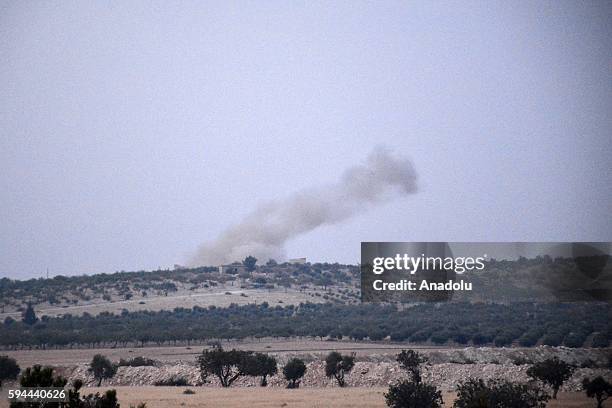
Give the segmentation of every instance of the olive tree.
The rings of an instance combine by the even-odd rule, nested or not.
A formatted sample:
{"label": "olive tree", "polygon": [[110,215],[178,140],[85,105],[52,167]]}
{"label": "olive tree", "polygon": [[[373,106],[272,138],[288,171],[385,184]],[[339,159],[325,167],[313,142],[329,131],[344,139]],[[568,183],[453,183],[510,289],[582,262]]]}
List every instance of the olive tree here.
{"label": "olive tree", "polygon": [[294,388],[299,388],[299,384],[307,369],[304,361],[298,358],[291,358],[286,364],[283,368],[283,374],[285,379],[289,381],[287,388],[293,389]]}
{"label": "olive tree", "polygon": [[343,388],[346,384],[345,379],[345,374],[349,373],[354,366],[355,362],[355,356],[354,354],[342,356],[339,352],[333,351],[326,357],[325,364],[325,372],[327,377],[334,377],[337,381],[339,386]]}
{"label": "olive tree", "polygon": [[532,378],[536,379],[549,386],[553,389],[552,399],[556,399],[558,391],[565,381],[570,378],[575,370],[574,366],[565,362],[556,357],[533,364],[527,371],[527,375]]}
{"label": "olive tree", "polygon": [[253,357],[251,352],[233,349],[229,351],[225,351],[222,347],[214,347],[209,350],[204,350],[198,358],[198,362],[202,379],[206,381],[208,375],[215,375],[219,380],[222,387],[229,387],[238,378],[242,375],[249,375],[250,359]]}
{"label": "olive tree", "polygon": [[117,368],[116,366],[112,364],[110,360],[104,356],[100,354],[96,354],[93,358],[91,362],[89,371],[93,373],[94,378],[98,380],[98,386],[100,386],[103,379],[112,378],[116,372]]}
{"label": "olive tree", "polygon": [[277,366],[277,362],[275,358],[266,354],[261,353],[257,353],[245,359],[244,370],[246,375],[257,376],[261,377],[260,384],[262,386],[267,386],[267,377],[276,374],[278,370]]}
{"label": "olive tree", "polygon": [[402,380],[389,386],[389,391],[385,395],[386,402],[389,407],[396,408],[441,408],[443,405],[442,393],[434,385],[422,383],[421,373],[421,365],[427,361],[426,357],[412,350],[402,350],[396,359],[400,366],[409,373],[410,380]]}
{"label": "olive tree", "polygon": [[400,366],[409,373],[413,382],[417,383],[421,383],[421,365],[427,362],[427,358],[424,356],[413,350],[402,350],[396,359]]}
{"label": "olive tree", "polygon": [[596,398],[597,404],[597,408],[603,408],[603,402],[607,399],[612,395],[612,385],[602,377],[599,376],[592,380],[585,378],[582,383],[583,388],[589,398]]}

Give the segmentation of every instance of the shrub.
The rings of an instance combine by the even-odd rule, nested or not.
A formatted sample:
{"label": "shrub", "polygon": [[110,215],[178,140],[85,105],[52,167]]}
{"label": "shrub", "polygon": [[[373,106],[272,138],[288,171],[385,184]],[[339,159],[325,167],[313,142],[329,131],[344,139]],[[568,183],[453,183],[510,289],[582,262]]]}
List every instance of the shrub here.
{"label": "shrub", "polygon": [[67,383],[66,379],[60,376],[53,376],[53,368],[49,367],[43,367],[39,365],[34,365],[36,366],[26,368],[26,369],[22,374],[20,378],[20,383],[21,387],[59,387],[63,388]]}
{"label": "shrub", "polygon": [[[9,405],[14,408],[41,406],[75,408],[119,408],[115,390],[108,390],[103,394],[89,394],[81,399],[79,391],[83,385],[83,381],[79,379],[75,379],[72,384],[72,387],[67,389],[67,403],[51,403],[45,404],[13,402]],[[62,376],[53,376],[53,369],[49,367],[43,368],[39,365],[26,369],[21,378],[20,383],[22,387],[53,387],[64,388],[68,382]],[[140,403],[137,408],[146,408],[146,404]]]}
{"label": "shrub", "polygon": [[2,385],[2,381],[12,379],[16,379],[20,371],[20,368],[15,359],[11,358],[7,356],[0,356],[0,388]]}
{"label": "shrub", "polygon": [[544,408],[550,397],[536,386],[525,384],[515,384],[505,380],[490,380],[486,383],[481,379],[469,379],[457,385],[457,398],[453,406],[455,408],[501,407],[542,408]]}
{"label": "shrub", "polygon": [[153,384],[156,386],[187,386],[191,385],[185,377],[181,376],[172,376],[170,378],[158,381]]}
{"label": "shrub", "polygon": [[120,359],[118,366],[140,367],[147,366],[155,366],[157,365],[157,361],[152,359],[150,359],[143,357],[139,356],[128,360]]}
{"label": "shrub", "polygon": [[387,405],[392,408],[441,408],[443,405],[442,393],[436,387],[432,385],[404,380],[390,386],[388,393],[384,394]]}
{"label": "shrub", "polygon": [[283,368],[283,374],[285,379],[289,381],[287,388],[299,388],[299,384],[307,369],[305,364],[303,360],[296,358],[291,358]]}
{"label": "shrub", "polygon": [[194,390],[190,389],[185,389],[183,392],[183,394],[188,395],[192,395],[196,393]]}
{"label": "shrub", "polygon": [[[102,395],[98,393],[94,394],[90,394],[87,396],[83,397],[83,401],[79,405],[79,407],[88,408],[119,408],[120,406],[117,399],[116,390],[112,389],[113,390],[108,390]],[[143,406],[141,404],[137,407],[146,407],[146,404]]]}

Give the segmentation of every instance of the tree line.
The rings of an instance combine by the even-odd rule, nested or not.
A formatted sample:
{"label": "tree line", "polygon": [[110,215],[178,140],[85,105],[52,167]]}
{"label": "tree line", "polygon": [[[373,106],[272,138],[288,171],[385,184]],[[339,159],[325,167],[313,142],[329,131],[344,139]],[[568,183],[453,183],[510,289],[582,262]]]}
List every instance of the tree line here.
{"label": "tree line", "polygon": [[25,312],[23,322],[7,318],[1,326],[0,347],[9,348],[38,347],[82,347],[142,345],[150,344],[165,345],[205,342],[216,339],[236,339],[270,337],[316,337],[320,338],[443,344],[509,346],[514,344],[526,347],[542,344],[553,346],[584,347],[608,347],[612,334],[612,327],[609,318],[612,307],[606,303],[562,303],[558,304],[516,303],[509,305],[477,303],[429,303],[400,308],[393,305],[372,304],[346,305],[305,303],[298,306],[271,306],[264,302],[258,305],[253,304],[238,306],[234,304],[226,308],[210,307],[177,308],[172,311],[124,311],[117,315],[107,312],[94,316],[85,313],[81,316],[67,315],[37,319],[32,310]]}

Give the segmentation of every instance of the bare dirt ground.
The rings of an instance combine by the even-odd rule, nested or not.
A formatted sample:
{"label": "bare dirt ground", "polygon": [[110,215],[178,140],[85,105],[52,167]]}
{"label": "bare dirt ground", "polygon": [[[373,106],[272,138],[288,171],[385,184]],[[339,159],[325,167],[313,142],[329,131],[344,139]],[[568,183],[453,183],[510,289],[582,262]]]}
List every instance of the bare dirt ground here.
{"label": "bare dirt ground", "polygon": [[[248,388],[233,388],[227,389],[215,388],[187,387],[112,387],[117,390],[119,401],[122,407],[128,408],[142,402],[146,402],[147,408],[203,407],[220,408],[242,408],[246,406],[253,408],[268,408],[272,407],[287,408],[320,408],[324,407],[347,408],[386,407],[384,394],[388,390],[382,387],[372,388],[303,388],[294,390],[282,389],[270,389],[258,387]],[[551,401],[547,406],[551,408],[570,408],[595,407],[594,400],[587,398],[583,393],[565,393],[561,392],[556,400]],[[455,397],[454,393],[443,393],[445,407],[451,407]],[[84,388],[80,394],[85,394],[105,391],[108,388]],[[1,393],[0,408],[8,407],[4,389]],[[192,395],[182,394],[186,388],[192,389],[196,393]]]}

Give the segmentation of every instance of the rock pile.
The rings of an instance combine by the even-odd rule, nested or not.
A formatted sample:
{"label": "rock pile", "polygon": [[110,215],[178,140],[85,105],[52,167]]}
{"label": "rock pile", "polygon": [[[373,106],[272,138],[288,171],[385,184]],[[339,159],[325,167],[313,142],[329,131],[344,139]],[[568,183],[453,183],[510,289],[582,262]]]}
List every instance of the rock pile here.
{"label": "rock pile", "polygon": [[[438,351],[426,352],[430,362],[424,367],[423,374],[424,381],[431,383],[446,391],[454,390],[457,384],[471,377],[484,379],[501,378],[516,382],[529,382],[526,372],[532,362],[556,356],[579,366],[589,361],[592,367],[607,367],[606,351],[541,347],[533,349],[506,349],[468,348],[460,350]],[[119,367],[114,377],[104,381],[105,385],[126,386],[151,385],[174,378],[184,378],[190,385],[219,386],[218,380],[213,376],[209,376],[204,383],[195,363],[181,362],[174,364],[162,364],[158,366],[136,367]],[[347,376],[348,386],[365,387],[387,386],[399,379],[406,378],[406,374],[390,355],[383,358],[373,357],[374,361],[357,361],[352,371]],[[337,386],[335,380],[326,378],[323,358],[307,363],[307,371],[301,383],[301,387],[330,387]],[[600,375],[612,382],[612,371],[608,368],[578,368],[571,379],[567,381],[562,390],[569,391],[581,391],[581,380],[586,377],[592,378]],[[86,364],[64,369],[62,374],[70,380],[78,378],[84,381],[86,385],[97,385]],[[268,380],[270,387],[286,387],[281,368],[286,361],[279,359],[279,373]],[[249,377],[241,377],[232,385],[246,387],[256,387],[259,383],[259,378]]]}

